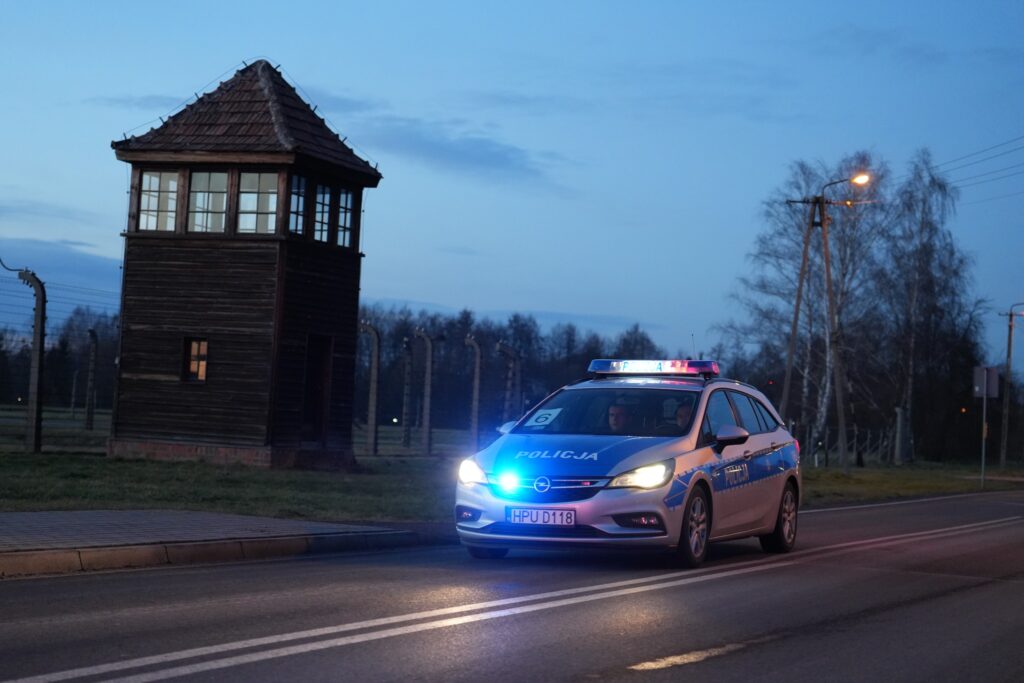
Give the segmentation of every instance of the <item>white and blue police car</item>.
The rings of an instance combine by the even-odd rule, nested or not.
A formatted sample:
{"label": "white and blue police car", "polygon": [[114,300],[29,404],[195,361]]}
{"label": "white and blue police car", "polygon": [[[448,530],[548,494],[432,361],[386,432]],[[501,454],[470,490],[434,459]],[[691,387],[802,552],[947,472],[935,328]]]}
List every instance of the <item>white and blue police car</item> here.
{"label": "white and blue police car", "polygon": [[757,536],[766,552],[789,552],[795,545],[801,488],[799,446],[765,396],[751,385],[719,377],[718,362],[685,360],[600,360],[590,363],[590,378],[568,385],[547,397],[517,422],[505,424],[497,441],[459,465],[455,512],[458,535],[474,558],[501,558],[513,547],[552,548],[661,548],[676,551],[682,563],[693,568],[704,562],[709,542]]}

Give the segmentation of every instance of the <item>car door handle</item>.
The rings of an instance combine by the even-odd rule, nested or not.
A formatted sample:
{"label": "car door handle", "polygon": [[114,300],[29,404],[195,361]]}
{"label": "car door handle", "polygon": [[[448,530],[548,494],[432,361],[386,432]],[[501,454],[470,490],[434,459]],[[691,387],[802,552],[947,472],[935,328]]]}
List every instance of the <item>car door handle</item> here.
{"label": "car door handle", "polygon": [[752,457],[752,452],[750,451],[745,451],[743,454],[742,459],[745,460],[750,460]]}

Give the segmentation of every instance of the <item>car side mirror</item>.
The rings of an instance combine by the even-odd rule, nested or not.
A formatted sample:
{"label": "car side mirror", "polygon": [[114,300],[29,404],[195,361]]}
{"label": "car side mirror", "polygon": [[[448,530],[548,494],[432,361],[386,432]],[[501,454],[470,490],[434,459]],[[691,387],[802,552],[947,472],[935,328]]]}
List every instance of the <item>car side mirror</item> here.
{"label": "car side mirror", "polygon": [[509,433],[515,425],[517,421],[509,421],[499,426],[497,429],[498,432],[503,435]]}
{"label": "car side mirror", "polygon": [[716,433],[715,437],[718,447],[723,448],[727,446],[743,444],[747,441],[750,435],[746,429],[735,425],[725,425]]}

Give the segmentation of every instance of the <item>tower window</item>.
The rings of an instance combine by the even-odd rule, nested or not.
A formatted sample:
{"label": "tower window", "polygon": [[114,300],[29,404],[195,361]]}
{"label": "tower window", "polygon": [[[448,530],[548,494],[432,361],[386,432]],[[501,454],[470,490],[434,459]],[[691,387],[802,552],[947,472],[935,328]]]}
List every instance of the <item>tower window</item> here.
{"label": "tower window", "polygon": [[242,172],[240,176],[238,213],[238,233],[244,233],[269,234],[275,232],[275,225],[277,202],[277,173],[248,173]]}
{"label": "tower window", "polygon": [[142,175],[142,183],[138,227],[139,231],[175,231],[175,210],[177,199],[177,187],[178,175],[177,171],[167,172],[144,171]]}
{"label": "tower window", "polygon": [[186,338],[184,343],[185,357],[185,361],[183,369],[183,380],[194,382],[205,382],[207,373],[207,360],[208,340],[200,338]]}
{"label": "tower window", "polygon": [[314,221],[314,239],[321,242],[327,242],[329,233],[329,217],[331,198],[331,188],[327,186],[317,185]]}
{"label": "tower window", "polygon": [[226,208],[228,174],[224,172],[193,172],[191,176],[191,185],[188,227],[189,232],[224,232]]}
{"label": "tower window", "polygon": [[352,192],[342,188],[339,193],[339,205],[337,223],[337,243],[339,246],[348,247],[352,246],[352,226],[351,222],[352,202]]}
{"label": "tower window", "polygon": [[300,176],[293,176],[291,187],[291,199],[289,225],[289,231],[294,234],[303,235],[306,191],[306,179]]}

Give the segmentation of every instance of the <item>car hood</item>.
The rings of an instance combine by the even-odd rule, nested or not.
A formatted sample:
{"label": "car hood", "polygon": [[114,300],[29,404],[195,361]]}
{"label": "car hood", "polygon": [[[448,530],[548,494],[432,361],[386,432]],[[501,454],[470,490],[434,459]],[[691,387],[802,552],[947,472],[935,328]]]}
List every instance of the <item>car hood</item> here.
{"label": "car hood", "polygon": [[489,474],[512,471],[522,476],[606,476],[615,475],[633,468],[672,457],[680,453],[682,439],[675,437],[630,437],[595,435],[550,435],[506,434],[476,456],[478,463]]}

